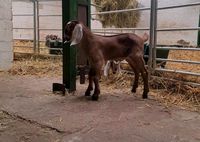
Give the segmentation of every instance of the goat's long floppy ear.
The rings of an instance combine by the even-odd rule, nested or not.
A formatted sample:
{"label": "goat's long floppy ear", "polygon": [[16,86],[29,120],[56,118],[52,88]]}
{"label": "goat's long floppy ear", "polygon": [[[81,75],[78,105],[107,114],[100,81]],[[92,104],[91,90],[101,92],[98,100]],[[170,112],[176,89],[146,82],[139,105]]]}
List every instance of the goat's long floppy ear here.
{"label": "goat's long floppy ear", "polygon": [[70,46],[74,45],[79,44],[83,36],[83,28],[81,24],[77,24],[74,29],[72,35],[72,40],[70,41],[72,41],[70,45]]}

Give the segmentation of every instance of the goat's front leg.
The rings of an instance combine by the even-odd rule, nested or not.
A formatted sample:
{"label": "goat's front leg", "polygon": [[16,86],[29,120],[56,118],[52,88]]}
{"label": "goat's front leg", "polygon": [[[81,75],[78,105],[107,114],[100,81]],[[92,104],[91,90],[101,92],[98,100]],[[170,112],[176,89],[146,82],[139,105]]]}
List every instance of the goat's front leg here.
{"label": "goat's front leg", "polygon": [[93,74],[94,72],[93,76],[94,75],[93,79],[95,87],[94,92],[94,94],[92,96],[92,100],[97,101],[99,97],[100,91],[99,78],[100,80],[101,74],[101,70],[103,66],[104,61],[103,60],[99,60],[99,62],[98,60],[94,66],[94,70]]}
{"label": "goat's front leg", "polygon": [[93,89],[93,85],[94,71],[95,73],[94,69],[91,68],[89,72],[89,76],[88,74],[89,78],[89,84],[87,89],[85,93],[85,96],[90,96],[91,92]]}
{"label": "goat's front leg", "polygon": [[99,81],[99,77],[97,75],[94,77],[94,81],[95,87],[94,94],[92,96],[92,100],[97,101],[99,97],[100,91]]}

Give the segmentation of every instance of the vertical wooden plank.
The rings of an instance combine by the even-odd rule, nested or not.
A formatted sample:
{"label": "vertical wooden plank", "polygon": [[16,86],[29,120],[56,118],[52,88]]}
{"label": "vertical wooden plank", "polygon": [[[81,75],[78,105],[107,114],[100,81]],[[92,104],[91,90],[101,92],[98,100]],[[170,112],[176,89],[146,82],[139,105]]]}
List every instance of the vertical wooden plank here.
{"label": "vertical wooden plank", "polygon": [[[84,24],[88,26],[86,27],[90,27],[90,17],[91,17],[90,13],[91,15],[90,10],[90,0],[78,0],[78,20],[82,22]],[[83,50],[84,49],[79,49],[78,47],[77,52],[77,64],[79,67],[83,67],[87,65],[88,63],[87,58]]]}
{"label": "vertical wooden plank", "polygon": [[[73,45],[71,48],[69,43],[63,45],[63,85],[64,83],[66,90],[67,88],[69,92],[72,92],[76,90],[76,76],[77,72],[76,68],[77,60],[77,50]],[[87,6],[87,16],[84,18],[87,18],[87,26],[91,27],[90,26],[90,0],[62,0],[62,13],[63,29],[64,29],[65,23],[71,20],[75,20],[78,19],[78,4],[82,4]],[[64,30],[63,31],[63,37],[64,35]]]}

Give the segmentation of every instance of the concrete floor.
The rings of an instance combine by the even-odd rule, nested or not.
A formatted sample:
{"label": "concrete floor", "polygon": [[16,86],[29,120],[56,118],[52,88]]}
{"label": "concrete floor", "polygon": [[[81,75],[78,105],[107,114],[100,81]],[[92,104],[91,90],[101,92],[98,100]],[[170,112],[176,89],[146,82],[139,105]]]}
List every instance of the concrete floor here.
{"label": "concrete floor", "polygon": [[77,91],[73,94],[67,94],[66,96],[56,95],[51,92],[53,82],[61,82],[61,79],[57,78],[44,78],[32,76],[13,76],[1,73],[0,76],[0,142],[22,142],[77,142],[200,142],[200,117],[199,113],[182,110],[176,107],[170,108],[166,108],[153,99],[149,99],[145,100],[141,99],[141,93],[130,95],[123,93],[120,89],[115,91],[115,93],[108,93],[107,89],[102,90],[102,93],[98,102],[94,102],[83,96],[85,90],[87,86],[77,84]]}

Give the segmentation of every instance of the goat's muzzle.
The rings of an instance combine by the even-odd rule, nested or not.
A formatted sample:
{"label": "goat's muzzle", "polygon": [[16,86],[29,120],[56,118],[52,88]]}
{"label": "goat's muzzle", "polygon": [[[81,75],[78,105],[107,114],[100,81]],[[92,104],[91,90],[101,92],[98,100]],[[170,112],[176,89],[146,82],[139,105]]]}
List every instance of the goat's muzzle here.
{"label": "goat's muzzle", "polygon": [[66,40],[65,39],[64,44],[71,42]]}

